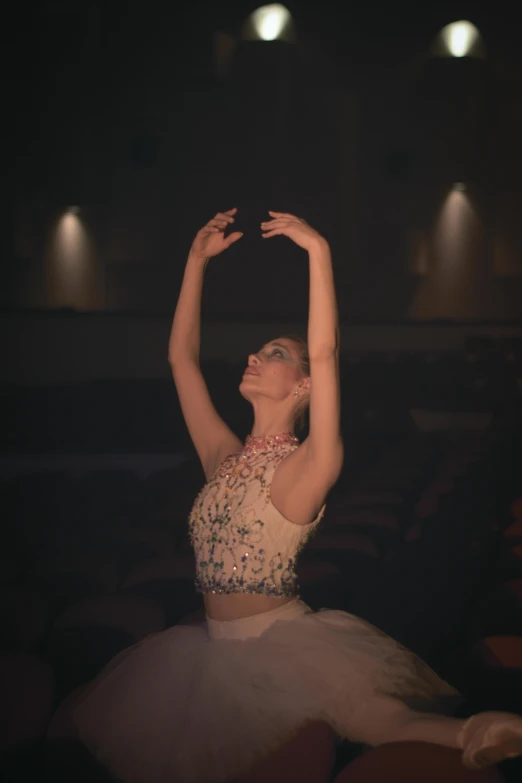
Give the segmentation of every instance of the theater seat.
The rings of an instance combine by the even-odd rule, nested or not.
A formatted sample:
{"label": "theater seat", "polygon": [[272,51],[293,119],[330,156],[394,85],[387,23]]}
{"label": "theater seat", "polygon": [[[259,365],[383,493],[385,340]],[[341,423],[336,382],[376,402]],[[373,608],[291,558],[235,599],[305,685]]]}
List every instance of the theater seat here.
{"label": "theater seat", "polygon": [[522,538],[522,519],[519,519],[512,523],[504,530],[503,534],[505,538],[511,539],[515,539]]}
{"label": "theater seat", "polygon": [[61,700],[54,712],[47,728],[46,738],[49,740],[71,740],[77,737],[76,730],[71,718],[71,708],[88,686],[84,683],[76,688],[65,698]]}
{"label": "theater seat", "polygon": [[147,559],[135,566],[126,576],[122,583],[123,589],[158,580],[170,580],[183,579],[194,580],[195,576],[195,566],[194,557],[191,552],[179,552],[173,555],[167,554]]}
{"label": "theater seat", "polygon": [[522,637],[516,636],[492,636],[481,639],[476,645],[475,649],[482,661],[486,666],[496,668],[496,667],[513,669],[522,671]]}
{"label": "theater seat", "polygon": [[302,727],[296,735],[281,746],[278,750],[262,761],[257,764],[246,774],[232,782],[234,783],[330,783],[335,758],[336,742],[336,735],[329,725],[323,722],[310,722]]}
{"label": "theater seat", "polygon": [[52,712],[55,696],[55,685],[53,671],[48,661],[38,656],[24,653],[13,653],[3,652],[0,656],[0,752],[13,748],[43,737]]}
{"label": "theater seat", "polygon": [[481,771],[469,770],[463,766],[460,751],[431,743],[417,742],[396,742],[382,745],[367,752],[347,765],[336,777],[334,783],[503,783],[503,778],[495,768],[489,768]]}
{"label": "theater seat", "polygon": [[85,629],[105,627],[121,630],[128,634],[137,642],[151,634],[164,630],[166,626],[164,613],[161,607],[156,602],[141,596],[122,594],[100,596],[93,596],[67,608],[55,621],[53,629],[81,628]]}
{"label": "theater seat", "polygon": [[330,528],[321,531],[307,543],[307,552],[324,552],[328,551],[340,553],[354,553],[361,554],[370,558],[378,558],[378,553],[372,541],[369,537],[354,533],[348,529],[334,528]]}
{"label": "theater seat", "polygon": [[36,589],[15,585],[0,586],[0,647],[14,649],[27,649],[33,646],[43,638],[47,631],[51,622],[51,612],[48,599]]}

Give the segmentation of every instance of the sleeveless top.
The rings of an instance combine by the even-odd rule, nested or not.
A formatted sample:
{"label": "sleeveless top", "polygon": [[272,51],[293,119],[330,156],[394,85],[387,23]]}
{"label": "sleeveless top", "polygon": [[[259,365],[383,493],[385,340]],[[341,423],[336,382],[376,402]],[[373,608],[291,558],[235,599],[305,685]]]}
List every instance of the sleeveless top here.
{"label": "sleeveless top", "polygon": [[293,434],[287,433],[280,435],[257,437],[247,436],[244,448],[224,460],[198,495],[189,517],[189,533],[196,560],[196,590],[200,592],[260,594],[279,597],[299,595],[295,566],[297,554],[314,531],[324,512],[324,505],[315,520],[307,525],[296,524],[287,519],[273,505],[270,495],[272,479],[276,468],[281,461],[299,446],[299,441]]}

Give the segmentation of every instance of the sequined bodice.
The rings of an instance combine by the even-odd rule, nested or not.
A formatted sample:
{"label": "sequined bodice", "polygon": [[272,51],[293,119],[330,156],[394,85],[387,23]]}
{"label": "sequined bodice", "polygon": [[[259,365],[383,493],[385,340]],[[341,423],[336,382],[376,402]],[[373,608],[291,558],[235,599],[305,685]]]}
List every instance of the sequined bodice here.
{"label": "sequined bodice", "polygon": [[196,559],[196,587],[200,592],[231,593],[241,592],[279,596],[292,596],[298,594],[295,560],[299,551],[314,530],[324,511],[309,525],[294,524],[283,516],[272,503],[270,493],[272,478],[279,463],[299,445],[296,437],[288,433],[260,438],[248,436],[242,450],[226,458],[198,495],[189,518],[189,532]]}

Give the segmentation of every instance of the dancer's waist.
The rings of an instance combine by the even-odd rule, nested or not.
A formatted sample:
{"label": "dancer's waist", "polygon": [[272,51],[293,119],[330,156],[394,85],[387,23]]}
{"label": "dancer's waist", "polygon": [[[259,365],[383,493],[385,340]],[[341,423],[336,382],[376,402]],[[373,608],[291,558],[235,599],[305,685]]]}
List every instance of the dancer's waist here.
{"label": "dancer's waist", "polygon": [[297,597],[273,609],[231,620],[217,620],[207,616],[206,620],[209,634],[212,639],[245,639],[259,636],[277,621],[288,621],[296,618],[311,611],[309,607]]}

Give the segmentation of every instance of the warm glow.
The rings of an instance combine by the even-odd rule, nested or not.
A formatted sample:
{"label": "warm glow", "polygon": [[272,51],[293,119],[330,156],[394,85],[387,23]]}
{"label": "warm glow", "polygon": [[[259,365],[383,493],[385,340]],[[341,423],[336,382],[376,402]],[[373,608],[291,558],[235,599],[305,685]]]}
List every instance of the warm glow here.
{"label": "warm glow", "polygon": [[70,268],[74,268],[78,261],[83,245],[85,241],[84,232],[81,222],[74,212],[70,211],[62,217],[58,224],[56,234],[56,248],[60,250],[61,262]]}
{"label": "warm glow", "polygon": [[462,20],[448,25],[443,29],[441,35],[449,54],[454,57],[463,57],[468,55],[479,38],[479,31],[473,24],[468,21]]}
{"label": "warm glow", "polygon": [[486,280],[484,269],[484,231],[480,220],[472,204],[464,183],[456,182],[447,195],[442,205],[433,229],[430,242],[428,275],[419,283],[410,312],[413,317],[422,319],[439,318],[459,319],[464,318],[478,318],[483,304],[483,291]]}
{"label": "warm glow", "polygon": [[421,276],[427,275],[429,270],[429,245],[428,238],[425,233],[421,231],[417,231],[412,235],[411,242],[411,266],[410,266],[412,273]]}
{"label": "warm glow", "polygon": [[99,286],[99,267],[90,237],[79,215],[79,208],[70,207],[56,223],[47,246],[45,256],[46,278],[46,305],[53,307],[72,307],[78,309],[86,309],[99,306],[101,293]]}
{"label": "warm glow", "polygon": [[252,20],[256,33],[261,40],[268,41],[273,41],[280,37],[284,30],[290,20],[290,13],[286,7],[277,3],[259,7],[252,15]]}
{"label": "warm glow", "polygon": [[473,225],[474,214],[467,197],[461,188],[454,188],[447,198],[439,216],[435,237],[435,245],[438,251],[439,271],[443,274],[464,264],[467,252],[467,248]]}

